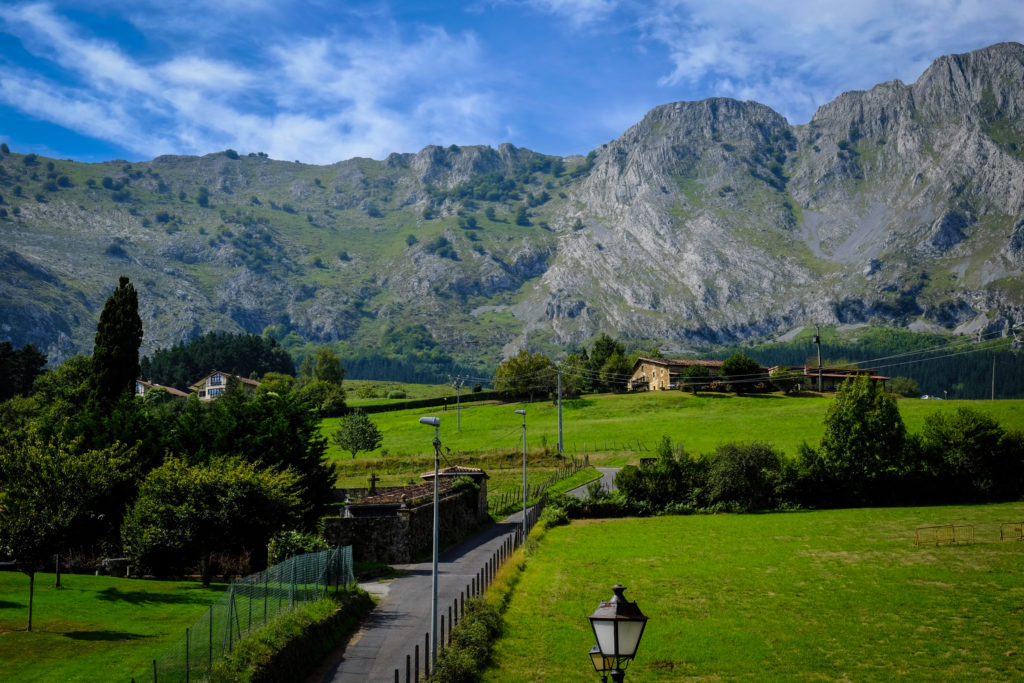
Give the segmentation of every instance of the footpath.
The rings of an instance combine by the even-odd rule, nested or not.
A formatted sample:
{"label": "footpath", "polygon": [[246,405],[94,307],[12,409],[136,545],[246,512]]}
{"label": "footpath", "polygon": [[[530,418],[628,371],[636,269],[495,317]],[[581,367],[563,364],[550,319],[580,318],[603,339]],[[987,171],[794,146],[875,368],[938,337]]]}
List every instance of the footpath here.
{"label": "footpath", "polygon": [[[378,598],[377,606],[350,641],[330,655],[321,668],[307,683],[394,683],[395,669],[399,669],[399,681],[406,681],[406,656],[415,657],[417,645],[419,649],[419,672],[423,672],[425,652],[424,635],[430,633],[431,584],[432,559],[425,562],[394,566],[401,576],[391,579],[360,584],[361,588]],[[480,571],[503,544],[522,527],[521,511],[497,523],[442,554],[439,559],[438,598],[439,612],[444,615],[446,639],[451,627],[449,607],[454,615],[458,600],[470,598],[467,589]],[[620,468],[597,468],[602,474],[601,482],[603,490],[614,491],[614,477]],[[567,492],[578,497],[585,497],[587,493],[585,485]]]}
{"label": "footpath", "polygon": [[[399,669],[401,682],[406,680],[406,655],[415,656],[415,647],[419,646],[419,670],[422,676],[424,656],[424,634],[430,633],[432,559],[420,563],[394,566],[402,575],[390,580],[361,584],[361,588],[377,597],[378,605],[346,646],[333,653],[310,683],[394,683],[395,669]],[[446,640],[450,629],[449,607],[454,613],[455,603],[494,554],[522,524],[522,513],[517,513],[475,535],[439,557],[438,600],[439,612],[444,615]]]}

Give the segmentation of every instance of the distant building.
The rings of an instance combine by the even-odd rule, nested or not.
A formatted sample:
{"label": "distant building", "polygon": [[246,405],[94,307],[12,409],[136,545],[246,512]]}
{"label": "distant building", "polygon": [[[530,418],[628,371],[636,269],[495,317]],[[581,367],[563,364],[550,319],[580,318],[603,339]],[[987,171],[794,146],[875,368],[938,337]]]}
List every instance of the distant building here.
{"label": "distant building", "polygon": [[153,390],[163,390],[171,395],[181,397],[187,397],[189,394],[173,387],[165,386],[148,381],[137,379],[135,385],[135,396],[141,397]]}
{"label": "distant building", "polygon": [[719,377],[723,361],[687,359],[638,358],[633,367],[633,372],[628,384],[628,390],[633,391],[677,389],[685,369],[692,366],[701,366],[707,369],[710,378]]}
{"label": "distant building", "polygon": [[245,391],[249,394],[253,394],[261,382],[219,371],[214,371],[188,387],[193,391],[197,393],[200,400],[205,401],[212,400],[222,395],[227,391],[229,380],[237,381],[239,388]]}
{"label": "distant building", "polygon": [[[866,376],[872,381],[885,383],[891,378],[877,374],[877,370],[871,369],[827,367],[821,367],[822,391],[836,391],[843,381],[852,377]],[[815,367],[801,366],[776,366],[771,369],[772,373],[781,368],[786,368],[795,373],[803,376],[802,385],[804,389],[814,390],[818,388],[819,369]]]}

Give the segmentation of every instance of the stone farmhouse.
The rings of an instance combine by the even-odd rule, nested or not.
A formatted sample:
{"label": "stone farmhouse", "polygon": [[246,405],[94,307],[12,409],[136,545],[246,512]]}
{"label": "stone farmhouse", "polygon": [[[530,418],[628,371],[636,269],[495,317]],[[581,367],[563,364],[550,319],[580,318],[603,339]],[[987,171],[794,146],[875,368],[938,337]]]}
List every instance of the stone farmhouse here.
{"label": "stone farmhouse", "polygon": [[680,388],[680,381],[685,370],[692,366],[702,366],[706,368],[710,377],[714,378],[720,376],[723,361],[686,359],[644,358],[640,357],[634,364],[631,378],[628,383],[628,391],[665,390]]}

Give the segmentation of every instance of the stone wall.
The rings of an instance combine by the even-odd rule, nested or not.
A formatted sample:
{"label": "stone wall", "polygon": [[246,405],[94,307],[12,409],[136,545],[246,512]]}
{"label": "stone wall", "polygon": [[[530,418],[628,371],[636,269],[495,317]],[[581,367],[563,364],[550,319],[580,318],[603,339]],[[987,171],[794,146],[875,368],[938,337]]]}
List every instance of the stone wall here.
{"label": "stone wall", "polygon": [[[332,518],[327,520],[325,535],[330,545],[353,545],[353,560],[361,562],[380,562],[390,564],[410,563],[431,554],[433,537],[433,500],[413,507],[399,508],[393,516]],[[439,541],[442,548],[453,544],[488,520],[486,505],[486,487],[478,491],[467,489],[442,497],[439,502]]]}

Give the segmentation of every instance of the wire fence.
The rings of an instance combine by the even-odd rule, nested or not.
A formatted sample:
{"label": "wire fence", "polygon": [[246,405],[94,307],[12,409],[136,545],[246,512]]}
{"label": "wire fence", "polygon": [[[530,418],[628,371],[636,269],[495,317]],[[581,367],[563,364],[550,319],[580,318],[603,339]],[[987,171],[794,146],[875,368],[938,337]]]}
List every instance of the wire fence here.
{"label": "wire fence", "polygon": [[152,661],[151,671],[132,681],[149,682],[202,680],[208,677],[215,663],[229,654],[241,639],[282,615],[305,603],[317,600],[327,595],[330,588],[337,590],[355,583],[351,545],[313,553],[298,555],[265,570],[234,581],[220,598],[160,657]]}
{"label": "wire fence", "polygon": [[[574,458],[570,463],[559,468],[544,482],[540,484],[528,485],[527,499],[532,500],[544,493],[550,486],[581,471],[590,467],[589,458],[578,460]],[[522,486],[516,486],[499,494],[488,497],[488,506],[490,514],[508,514],[522,509],[523,499]]]}
{"label": "wire fence", "polygon": [[[450,606],[439,605],[436,617],[439,621],[438,653],[451,645],[452,631],[465,616],[465,603],[472,598],[482,595],[492,584],[499,570],[525,540],[536,524],[547,503],[547,494],[543,493],[535,504],[526,511],[526,529],[520,524],[516,524],[514,531],[506,534],[490,556],[473,576]],[[421,651],[419,642],[410,645],[412,649],[406,654],[404,662],[395,662],[394,682],[417,683],[428,680],[432,673],[431,666],[432,653],[429,632],[424,632]]]}

